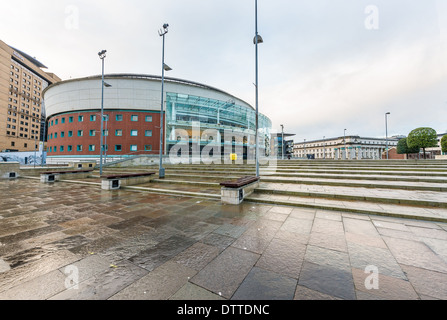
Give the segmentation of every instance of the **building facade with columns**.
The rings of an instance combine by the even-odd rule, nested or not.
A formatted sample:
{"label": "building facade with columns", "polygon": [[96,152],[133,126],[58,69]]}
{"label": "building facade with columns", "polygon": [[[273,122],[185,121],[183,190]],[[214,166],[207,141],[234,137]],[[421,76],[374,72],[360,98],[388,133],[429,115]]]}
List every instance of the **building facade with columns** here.
{"label": "building facade with columns", "polygon": [[355,135],[345,136],[316,140],[299,142],[294,144],[294,150],[293,154],[294,158],[325,159],[341,160],[348,159],[359,159],[357,160],[366,159],[374,160],[382,159],[382,155],[386,150],[387,144],[389,149],[398,145],[399,138],[391,137],[387,139],[381,138],[362,137]]}

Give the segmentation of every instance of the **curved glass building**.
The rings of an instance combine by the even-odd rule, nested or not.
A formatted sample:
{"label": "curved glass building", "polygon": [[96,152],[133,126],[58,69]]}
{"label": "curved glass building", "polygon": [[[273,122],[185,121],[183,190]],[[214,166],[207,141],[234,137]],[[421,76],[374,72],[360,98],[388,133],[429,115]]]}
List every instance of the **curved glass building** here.
{"label": "curved glass building", "polygon": [[[104,98],[102,100],[102,77],[96,76],[62,81],[49,86],[43,93],[48,126],[47,137],[47,158],[49,163],[60,162],[66,160],[99,159],[101,147],[101,104],[104,111],[103,134],[104,138],[103,147],[105,157],[114,159],[144,154],[160,154],[161,77],[148,75],[128,74],[105,74]],[[256,112],[252,106],[240,99],[221,90],[195,82],[172,78],[164,78],[163,155],[171,155],[177,152],[177,146],[182,153],[207,155],[228,157],[230,153],[235,153],[241,158],[254,160],[255,152]],[[271,120],[263,114],[259,114],[259,142],[260,155],[269,155],[270,146]]]}

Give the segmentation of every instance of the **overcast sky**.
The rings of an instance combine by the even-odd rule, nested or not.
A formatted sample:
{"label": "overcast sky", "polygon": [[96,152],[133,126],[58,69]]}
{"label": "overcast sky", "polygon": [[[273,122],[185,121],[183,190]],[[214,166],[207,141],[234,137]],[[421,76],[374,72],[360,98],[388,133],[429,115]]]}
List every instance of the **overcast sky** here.
{"label": "overcast sky", "polygon": [[[286,132],[296,134],[295,141],[320,139],[324,136],[331,137],[353,134],[371,137],[385,137],[385,112],[391,112],[388,121],[388,135],[405,134],[418,127],[433,127],[439,134],[447,131],[447,0],[258,0],[258,30],[265,42],[259,45],[259,110],[273,120],[273,128],[280,132],[282,123]],[[166,37],[166,63],[174,69],[166,75],[211,85],[236,96],[255,106],[255,47],[252,42],[254,36],[255,0],[46,0],[16,0],[0,2],[0,39],[8,44],[34,56],[62,79],[67,79],[101,74],[101,63],[97,54],[102,48],[107,50],[106,73],[137,73],[159,75],[161,71],[161,55],[162,41],[158,31],[164,23],[169,23],[169,32]]]}

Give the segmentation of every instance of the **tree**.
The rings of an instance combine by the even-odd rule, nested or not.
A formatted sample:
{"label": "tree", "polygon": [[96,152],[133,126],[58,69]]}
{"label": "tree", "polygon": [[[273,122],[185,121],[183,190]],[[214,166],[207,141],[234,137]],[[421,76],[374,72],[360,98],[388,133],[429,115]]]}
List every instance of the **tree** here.
{"label": "tree", "polygon": [[441,139],[441,150],[443,153],[447,153],[447,135],[444,135]]}
{"label": "tree", "polygon": [[425,149],[431,147],[437,147],[437,134],[435,130],[431,128],[426,127],[422,127],[412,130],[407,138],[407,144],[409,148],[422,148],[424,155],[424,160],[426,158],[425,153]]}
{"label": "tree", "polygon": [[398,154],[406,154],[408,159],[408,154],[414,153],[418,153],[419,151],[419,147],[412,148],[408,147],[407,142],[407,138],[403,138],[399,140],[397,145],[396,150]]}

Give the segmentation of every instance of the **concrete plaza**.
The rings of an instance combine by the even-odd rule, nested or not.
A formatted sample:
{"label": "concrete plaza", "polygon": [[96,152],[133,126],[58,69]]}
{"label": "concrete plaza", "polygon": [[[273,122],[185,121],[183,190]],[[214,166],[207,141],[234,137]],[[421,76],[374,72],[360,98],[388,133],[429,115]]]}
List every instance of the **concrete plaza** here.
{"label": "concrete plaza", "polygon": [[246,201],[241,206],[225,205],[214,199],[154,193],[129,189],[106,191],[95,185],[61,182],[46,185],[35,179],[0,180],[1,205],[0,210],[0,299],[11,299],[166,300],[288,300],[323,299],[362,300],[377,299],[392,300],[447,299],[447,222],[434,221],[311,208]]}

